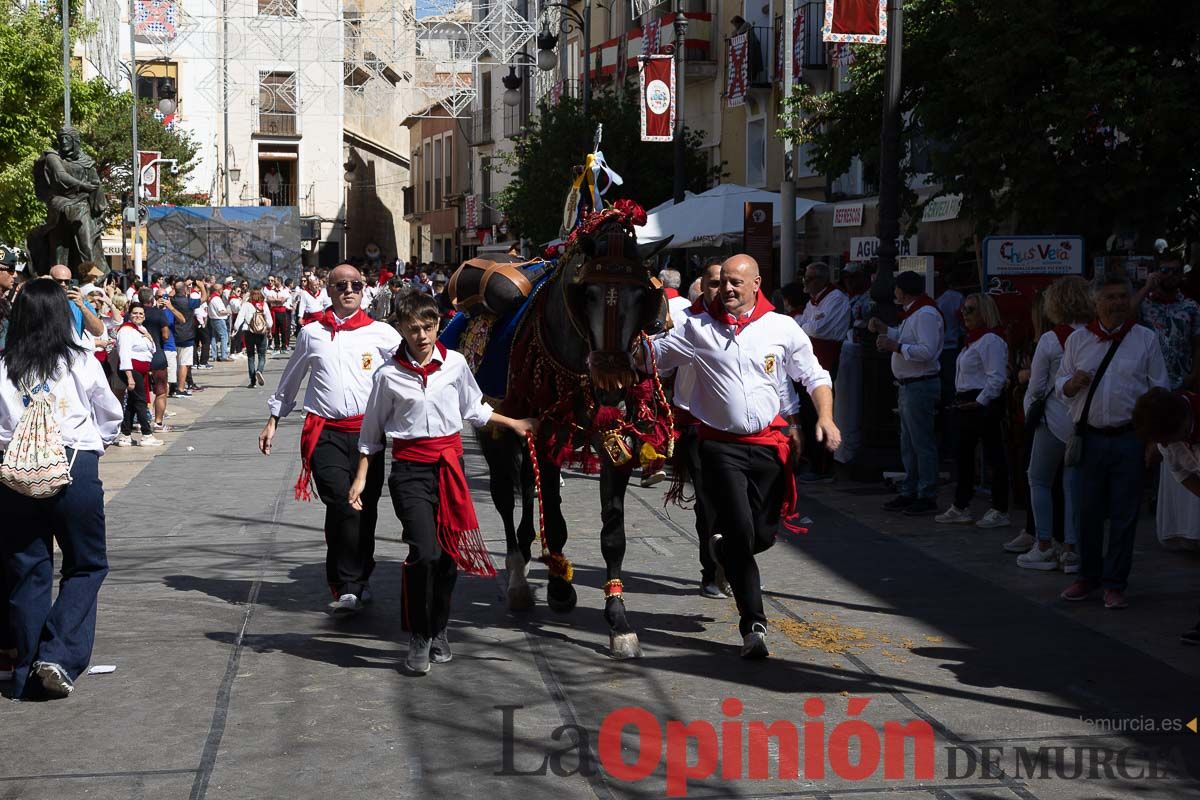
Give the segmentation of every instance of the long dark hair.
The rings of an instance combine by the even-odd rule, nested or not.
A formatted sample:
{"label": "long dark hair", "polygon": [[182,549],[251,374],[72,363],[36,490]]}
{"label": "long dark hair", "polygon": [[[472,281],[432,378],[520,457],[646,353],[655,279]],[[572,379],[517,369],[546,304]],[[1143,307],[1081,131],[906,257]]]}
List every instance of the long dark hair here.
{"label": "long dark hair", "polygon": [[86,354],[87,350],[76,342],[73,330],[73,317],[66,294],[58,284],[50,280],[38,279],[25,284],[13,304],[3,359],[9,379],[19,389],[22,384],[48,380],[65,360],[68,364],[76,354]]}

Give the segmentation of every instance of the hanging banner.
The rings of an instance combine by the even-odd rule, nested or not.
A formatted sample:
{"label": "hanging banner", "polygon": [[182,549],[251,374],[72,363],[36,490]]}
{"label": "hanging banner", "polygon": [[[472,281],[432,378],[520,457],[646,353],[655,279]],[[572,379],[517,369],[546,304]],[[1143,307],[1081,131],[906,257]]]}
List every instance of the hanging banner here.
{"label": "hanging banner", "polygon": [[661,19],[656,19],[646,23],[643,30],[642,41],[642,56],[648,56],[658,55],[659,51],[659,35],[661,24]]}
{"label": "hanging banner", "polygon": [[728,58],[727,67],[727,83],[726,87],[727,107],[733,108],[745,104],[748,82],[748,34],[743,33],[729,39],[727,49]]}
{"label": "hanging banner", "polygon": [[139,181],[142,191],[142,199],[156,201],[160,199],[160,189],[159,166],[153,163],[162,156],[159,151],[138,151],[138,161],[140,173]]}
{"label": "hanging banner", "polygon": [[[793,23],[793,34],[792,61],[793,80],[799,82],[803,76],[806,49],[806,37],[807,27],[806,22],[805,7],[797,3]],[[783,24],[778,24],[775,29],[775,79],[777,83],[782,83],[784,79],[785,38]]]}
{"label": "hanging banner", "polygon": [[474,194],[468,194],[464,200],[464,228],[469,229],[474,229],[478,227],[478,195]]}
{"label": "hanging banner", "polygon": [[641,141],[658,142],[672,141],[675,123],[675,65],[673,56],[660,55],[642,59],[640,66],[641,110]]}
{"label": "hanging banner", "polygon": [[136,40],[145,43],[162,43],[174,41],[178,33],[178,17],[175,0],[134,0],[134,36]]}
{"label": "hanging banner", "polygon": [[823,41],[828,42],[863,44],[885,44],[887,39],[887,0],[827,0],[823,30]]}

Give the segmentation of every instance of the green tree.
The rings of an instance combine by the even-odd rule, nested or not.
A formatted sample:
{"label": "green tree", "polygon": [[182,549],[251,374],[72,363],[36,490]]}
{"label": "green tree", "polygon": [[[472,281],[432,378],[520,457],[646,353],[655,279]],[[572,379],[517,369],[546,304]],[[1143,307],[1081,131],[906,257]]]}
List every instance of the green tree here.
{"label": "green tree", "polygon": [[[1010,224],[1020,233],[1083,233],[1092,248],[1101,247],[1113,231],[1136,231],[1144,242],[1164,234],[1196,236],[1198,210],[1194,153],[1200,144],[1200,128],[1194,123],[1200,106],[1200,4],[1152,0],[1066,0],[1054,3],[1030,3],[1023,0],[909,0],[905,4],[903,99],[905,145],[928,147],[934,177],[949,192],[960,192],[981,236]],[[849,92],[816,96],[799,93],[796,104],[810,116],[806,122],[780,133],[815,142],[813,166],[828,174],[843,174],[856,154],[868,164],[878,164],[884,48],[858,46]]]}
{"label": "green tree", "polygon": [[[564,97],[557,106],[541,103],[538,116],[531,120],[511,155],[498,166],[512,173],[512,182],[496,197],[497,206],[507,213],[510,224],[520,235],[538,243],[557,238],[573,168],[584,163],[597,124],[604,125],[601,149],[608,164],[623,178],[624,184],[609,191],[606,199],[631,198],[648,209],[670,198],[673,190],[673,143],[645,143],[640,140],[638,94],[634,91],[619,93],[607,90],[593,91],[590,120],[583,117],[580,100]],[[702,135],[685,127],[687,189],[698,192],[708,188],[722,170],[710,167],[701,149]]]}

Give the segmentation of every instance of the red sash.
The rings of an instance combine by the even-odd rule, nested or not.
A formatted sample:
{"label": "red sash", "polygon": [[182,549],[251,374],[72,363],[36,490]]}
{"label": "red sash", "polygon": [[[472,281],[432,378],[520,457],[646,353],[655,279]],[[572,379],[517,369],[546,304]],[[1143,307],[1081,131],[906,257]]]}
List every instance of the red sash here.
{"label": "red sash", "polygon": [[782,519],[787,519],[795,513],[797,502],[797,495],[795,483],[792,473],[793,449],[793,442],[782,430],[790,425],[782,416],[778,416],[765,428],[756,434],[736,434],[715,429],[701,422],[698,433],[701,441],[706,440],[747,444],[773,448],[784,472],[784,498],[782,508]]}
{"label": "red sash", "polygon": [[150,372],[150,362],[138,360],[130,360],[133,370],[142,376],[143,388],[147,403],[150,403],[151,393],[151,387],[149,374]]}
{"label": "red sash", "polygon": [[342,432],[357,433],[362,430],[363,414],[340,419],[328,419],[313,413],[308,413],[305,418],[300,441],[302,464],[300,475],[295,486],[295,499],[306,501],[312,500],[312,471],[311,458],[323,430],[327,427],[332,430]]}
{"label": "red sash", "polygon": [[463,449],[460,434],[456,433],[448,436],[393,440],[393,459],[438,466],[437,540],[442,550],[453,559],[458,567],[469,574],[491,577],[496,575],[481,534],[475,510],[461,460]]}

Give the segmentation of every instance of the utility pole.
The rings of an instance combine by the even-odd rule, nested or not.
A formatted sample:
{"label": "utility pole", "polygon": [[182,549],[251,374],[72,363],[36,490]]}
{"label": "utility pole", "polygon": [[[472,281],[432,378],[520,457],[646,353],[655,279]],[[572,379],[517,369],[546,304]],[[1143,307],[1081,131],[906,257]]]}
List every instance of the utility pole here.
{"label": "utility pole", "polygon": [[591,58],[590,50],[591,40],[591,27],[592,5],[591,0],[585,0],[584,4],[582,33],[583,37],[583,51],[582,100],[582,111],[585,121],[590,127],[590,118],[589,114],[591,97],[590,80]]}
{"label": "utility pole", "polygon": [[71,52],[70,43],[70,0],[61,0],[62,38],[63,77],[64,85],[64,127],[71,127],[71,73],[70,56]]}
{"label": "utility pole", "polygon": [[137,68],[135,27],[136,17],[134,0],[130,0],[128,7],[129,17],[130,59],[130,79],[132,98],[131,126],[132,134],[132,157],[131,161],[132,179],[132,196],[133,218],[132,224],[133,238],[133,252],[135,275],[142,278],[142,256],[138,243],[140,227],[140,168],[138,152],[138,119],[139,105],[137,81],[138,72]]}
{"label": "utility pole", "polygon": [[228,0],[222,0],[222,99],[224,155],[222,160],[224,193],[224,206],[232,205],[230,196],[231,188],[229,169],[229,160],[231,150],[229,128],[229,75],[228,52],[229,26]]}
{"label": "utility pole", "polygon": [[[784,165],[780,191],[780,286],[784,286],[794,281],[796,266],[796,221],[795,217],[796,191],[795,177],[798,166],[798,147],[784,140]],[[794,34],[795,4],[798,0],[785,0],[783,26],[783,95],[786,101],[792,99],[795,79],[793,55],[795,51]],[[791,127],[795,128],[797,123],[795,107],[792,111]],[[791,176],[787,170],[788,154],[791,150]]]}
{"label": "utility pole", "polygon": [[684,0],[676,0],[674,24],[675,38],[674,66],[675,72],[675,118],[673,136],[674,175],[673,192],[673,203],[678,204],[684,201],[686,194],[686,178],[684,130],[685,79],[687,19],[684,14]]}
{"label": "utility pole", "polygon": [[899,233],[900,177],[900,137],[902,120],[900,110],[902,80],[903,0],[890,0],[888,11],[888,32],[885,77],[885,92],[881,133],[878,236],[879,240],[878,258],[879,264],[871,292],[871,298],[885,307],[891,305]]}

